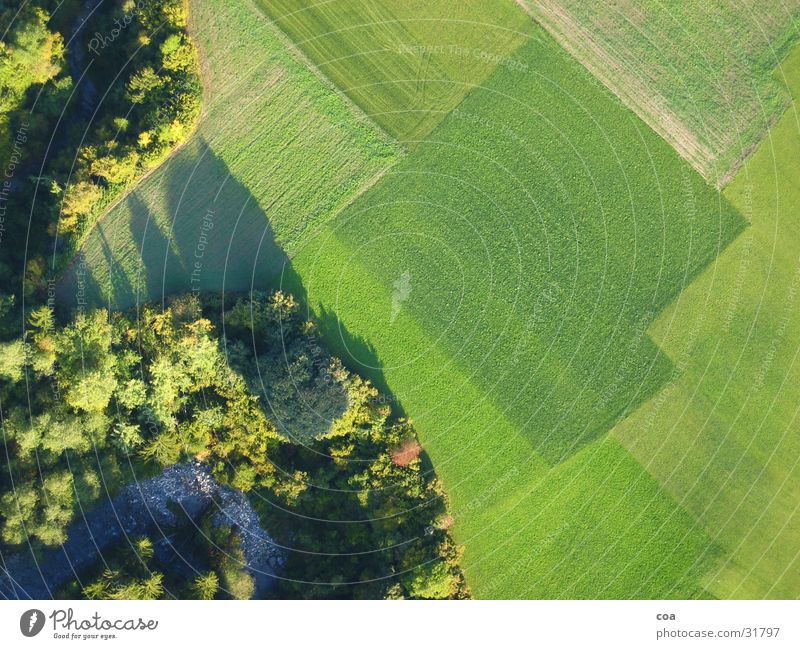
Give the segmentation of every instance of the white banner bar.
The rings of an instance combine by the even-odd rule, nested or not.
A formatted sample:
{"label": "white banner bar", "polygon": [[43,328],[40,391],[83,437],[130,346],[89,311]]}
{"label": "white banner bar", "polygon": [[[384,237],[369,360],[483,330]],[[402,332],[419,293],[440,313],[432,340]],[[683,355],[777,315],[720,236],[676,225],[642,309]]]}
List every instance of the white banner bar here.
{"label": "white banner bar", "polygon": [[281,601],[153,602],[22,601],[0,603],[0,647],[87,646],[95,642],[115,647],[183,646],[198,647],[252,647],[255,639],[260,647],[329,647],[407,649],[411,646],[487,646],[640,648],[645,647],[735,647],[800,648],[800,602],[794,601],[586,601],[352,602],[330,601],[294,602]]}

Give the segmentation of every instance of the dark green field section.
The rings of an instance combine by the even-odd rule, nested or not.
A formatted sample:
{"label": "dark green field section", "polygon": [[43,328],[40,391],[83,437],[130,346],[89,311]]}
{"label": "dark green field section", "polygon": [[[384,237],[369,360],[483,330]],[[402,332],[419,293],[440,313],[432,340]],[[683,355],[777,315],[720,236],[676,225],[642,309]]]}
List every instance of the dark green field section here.
{"label": "dark green field section", "polygon": [[511,0],[492,1],[480,0],[408,0],[389,2],[377,0],[256,0],[283,31],[307,54],[314,64],[389,134],[413,147],[416,141],[426,136],[477,85],[481,84],[497,66],[520,66],[512,54],[531,32],[531,22]]}
{"label": "dark green field section", "polygon": [[[665,144],[545,37],[537,37],[515,54],[532,66],[533,75],[500,68],[485,86],[470,95],[429,139],[335,221],[329,231],[353,257],[326,259],[325,243],[313,244],[295,260],[301,278],[308,267],[337,281],[311,298],[337,313],[354,332],[369,340],[379,334],[390,351],[377,347],[379,357],[410,348],[402,333],[392,337],[391,304],[394,282],[408,276],[411,292],[401,306],[550,463],[556,463],[599,435],[657,389],[674,369],[645,333],[650,322],[744,225],[739,215]],[[348,306],[382,298],[387,314],[379,320],[348,316]],[[365,295],[357,276],[367,271],[386,292],[382,297]],[[424,373],[424,356],[405,369]]]}
{"label": "dark green field section", "polygon": [[399,408],[414,418],[423,441],[452,501],[458,539],[466,546],[465,565],[470,585],[478,597],[707,597],[702,578],[718,559],[718,547],[619,443],[606,436],[609,429],[681,372],[650,340],[646,328],[746,225],[741,216],[682,159],[541,31],[513,55],[529,65],[529,73],[502,68],[472,94],[407,158],[317,234],[275,282],[303,297],[330,343],[347,362],[393,392]]}

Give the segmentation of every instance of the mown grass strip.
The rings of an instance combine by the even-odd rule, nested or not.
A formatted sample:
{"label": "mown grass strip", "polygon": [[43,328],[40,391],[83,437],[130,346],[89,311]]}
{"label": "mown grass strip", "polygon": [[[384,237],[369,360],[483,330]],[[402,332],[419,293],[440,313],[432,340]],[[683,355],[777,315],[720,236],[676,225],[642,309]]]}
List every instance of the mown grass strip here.
{"label": "mown grass strip", "polygon": [[412,148],[452,111],[473,87],[481,84],[497,66],[520,66],[512,54],[531,32],[530,21],[511,1],[487,2],[480,0],[417,0],[388,3],[375,0],[257,0],[267,14],[309,57],[317,67],[390,134]]}
{"label": "mown grass strip", "polygon": [[[708,577],[707,588],[719,598],[797,598],[800,594],[800,438],[798,434],[800,370],[800,317],[797,306],[800,278],[800,228],[795,217],[800,209],[800,155],[800,124],[796,103],[780,120],[724,193],[749,218],[751,225],[653,325],[652,333],[663,350],[683,368],[682,376],[615,429],[614,433],[726,552],[726,561]],[[800,50],[795,50],[777,72],[776,79],[788,84],[795,98],[800,95]]]}
{"label": "mown grass strip", "polygon": [[229,3],[213,8],[206,3],[192,2],[192,32],[202,52],[206,105],[201,125],[191,141],[137,187],[97,225],[59,287],[63,304],[72,305],[81,286],[89,301],[101,301],[121,308],[176,292],[195,290],[243,290],[264,284],[294,249],[315,229],[397,159],[397,146],[364,117],[357,115],[343,98],[290,50],[284,36],[249,3]]}

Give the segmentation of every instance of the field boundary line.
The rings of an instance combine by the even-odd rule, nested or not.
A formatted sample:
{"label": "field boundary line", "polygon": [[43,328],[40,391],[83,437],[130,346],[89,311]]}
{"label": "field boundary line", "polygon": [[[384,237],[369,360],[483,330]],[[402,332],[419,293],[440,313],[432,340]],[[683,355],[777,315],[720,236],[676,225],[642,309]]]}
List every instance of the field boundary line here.
{"label": "field boundary line", "polygon": [[[75,253],[59,274],[57,279],[58,283],[73,270],[79,257],[91,235],[110,213],[131,196],[148,178],[168,165],[174,157],[195,140],[210,113],[208,98],[211,94],[207,58],[204,54],[204,50],[195,39],[195,12],[190,10],[188,14],[187,32],[195,42],[198,60],[198,74],[203,90],[203,98],[199,115],[185,139],[179,143],[157,164],[143,174],[130,186],[105,207],[98,217],[76,244]],[[373,186],[401,159],[407,154],[406,148],[376,123],[341,90],[337,85],[315,66],[274,21],[270,19],[254,1],[250,0],[249,5],[254,14],[267,23],[286,48],[288,54],[311,71],[325,86],[339,97],[357,120],[365,123],[396,147],[398,159],[371,178],[345,203],[320,226],[334,219],[357,198]],[[234,94],[235,89],[228,94]]]}
{"label": "field boundary line", "polygon": [[[694,130],[673,110],[666,103],[654,101],[654,96],[664,98],[661,93],[654,93],[621,63],[606,46],[595,38],[590,30],[585,27],[557,2],[550,0],[537,0],[537,10],[531,9],[530,0],[515,0],[516,4],[561,45],[578,63],[584,67],[630,110],[659,135],[713,187],[721,191],[731,182],[741,168],[764,140],[772,128],[791,105],[791,98],[787,99],[782,109],[771,115],[757,135],[723,168],[716,168],[720,156],[708,146],[700,142]],[[571,32],[578,34],[583,38],[579,41],[564,35]],[[793,48],[789,48],[782,58],[786,58]],[[775,69],[780,68],[780,61]],[[614,75],[619,75],[615,82]]]}
{"label": "field boundary line", "polygon": [[316,225],[314,230],[302,244],[298,249],[291,253],[285,250],[288,261],[290,262],[318,237],[327,226],[335,221],[339,215],[352,205],[368,191],[373,187],[392,169],[397,165],[399,160],[396,160],[384,168],[375,173],[372,177],[361,185],[347,200],[342,203],[340,207],[325,220]]}
{"label": "field boundary line", "polygon": [[[709,172],[714,156],[682,122],[674,112],[648,99],[649,92],[605,50],[601,44],[597,43],[589,32],[558,7],[545,2],[541,9],[543,13],[551,15],[552,20],[548,21],[531,9],[525,0],[515,0],[516,4],[564,48],[575,61],[585,68],[611,93],[663,139],[708,182],[712,182]],[[585,51],[563,35],[567,26],[583,37],[585,48],[595,53],[598,58],[597,64],[589,57],[580,55]],[[627,93],[621,84],[612,83],[611,77],[603,72],[603,65],[616,72],[632,87]],[[670,123],[678,127],[674,133],[665,124]],[[721,189],[719,180],[714,186]]]}
{"label": "field boundary line", "polygon": [[266,12],[255,0],[249,0],[248,3],[262,19],[272,27],[274,31],[284,43],[289,53],[304,65],[328,87],[335,92],[356,117],[363,120],[383,135],[396,146],[402,157],[407,154],[407,148],[392,136],[379,125],[359,106],[329,77],[314,63],[277,23]]}

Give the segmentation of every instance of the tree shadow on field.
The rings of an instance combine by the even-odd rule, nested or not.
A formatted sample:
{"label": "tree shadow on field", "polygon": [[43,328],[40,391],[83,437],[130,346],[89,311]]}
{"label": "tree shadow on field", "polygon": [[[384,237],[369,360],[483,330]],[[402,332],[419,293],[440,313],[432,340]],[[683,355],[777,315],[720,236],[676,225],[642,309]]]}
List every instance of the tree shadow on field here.
{"label": "tree shadow on field", "polygon": [[310,306],[308,293],[302,279],[291,263],[287,263],[279,274],[274,278],[271,287],[292,294],[299,303],[307,318],[315,323],[320,336],[331,354],[339,358],[347,369],[371,381],[381,393],[382,399],[391,406],[394,417],[407,417],[406,412],[400,399],[393,394],[388,384],[378,352],[372,343],[365,338],[351,332],[335,312],[322,305],[315,307]]}
{"label": "tree shadow on field", "polygon": [[107,263],[112,293],[114,295],[132,295],[133,291],[133,287],[126,273],[115,262],[111,246],[108,241],[102,227],[97,228],[97,234],[106,264]]}
{"label": "tree shadow on field", "polygon": [[100,307],[109,308],[109,303],[101,287],[88,269],[80,251],[72,260],[56,286],[55,295],[55,305],[57,314],[61,318],[70,318],[72,313],[85,308]]}
{"label": "tree shadow on field", "polygon": [[[391,419],[408,418],[408,415],[399,397],[394,394],[388,384],[378,352],[372,343],[364,337],[351,333],[336,313],[322,305],[315,308],[310,305],[308,293],[301,277],[294,268],[291,263],[287,263],[282,270],[273,280],[271,287],[292,294],[298,302],[307,319],[313,321],[325,346],[331,355],[339,358],[347,369],[356,374],[371,381],[379,391],[381,402],[391,407]],[[424,447],[420,455],[423,472],[435,474],[433,463]]]}
{"label": "tree shadow on field", "polygon": [[186,273],[186,267],[177,256],[170,243],[169,235],[165,234],[160,223],[152,215],[148,207],[137,194],[133,192],[127,202],[130,210],[129,231],[138,253],[136,268],[132,270],[134,289],[128,294],[118,292],[115,284],[113,285],[116,303],[130,305],[149,301],[163,295],[167,279],[171,277],[183,277]]}
{"label": "tree shadow on field", "polygon": [[[167,296],[192,292],[240,292],[268,288],[271,279],[289,259],[275,239],[269,219],[249,190],[232,175],[226,163],[215,154],[204,139],[198,137],[192,140],[133,190],[95,230],[85,248],[99,247],[111,273],[108,283],[109,299],[104,301],[93,294],[90,306],[109,306],[122,310],[141,303],[163,301]],[[62,280],[62,284],[75,283],[70,270]],[[95,284],[103,280],[95,277]]]}
{"label": "tree shadow on field", "polygon": [[[408,418],[409,417],[400,399],[393,392],[389,386],[377,351],[373,344],[363,337],[350,332],[335,312],[322,305],[314,311],[312,319],[316,324],[321,336],[332,353],[341,359],[344,365],[351,371],[370,380],[379,391],[379,403],[391,406],[391,419]],[[423,447],[420,458],[424,472],[434,472],[434,466],[427,452]],[[302,305],[307,304],[304,299]]]}

